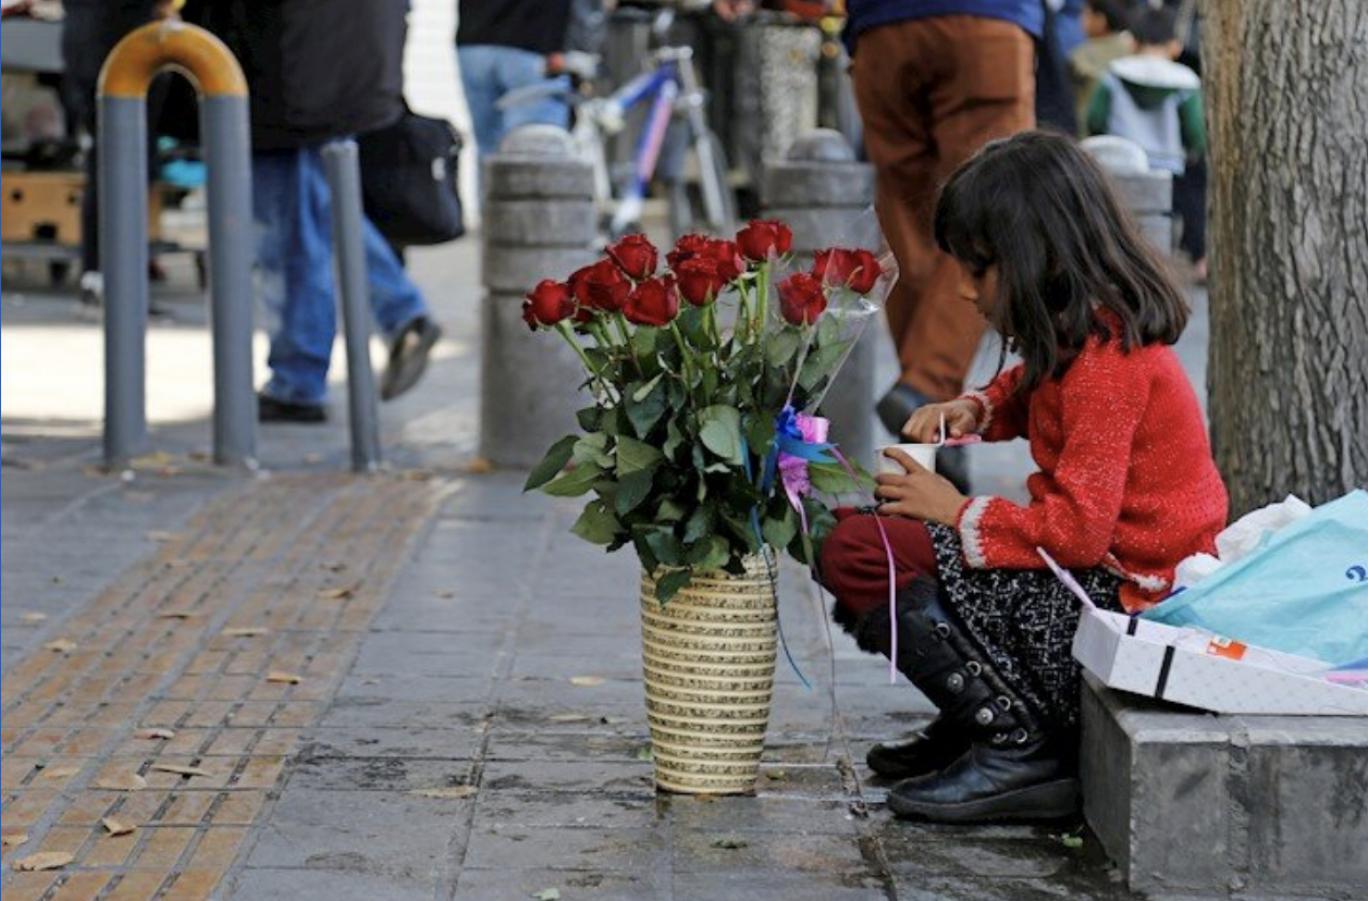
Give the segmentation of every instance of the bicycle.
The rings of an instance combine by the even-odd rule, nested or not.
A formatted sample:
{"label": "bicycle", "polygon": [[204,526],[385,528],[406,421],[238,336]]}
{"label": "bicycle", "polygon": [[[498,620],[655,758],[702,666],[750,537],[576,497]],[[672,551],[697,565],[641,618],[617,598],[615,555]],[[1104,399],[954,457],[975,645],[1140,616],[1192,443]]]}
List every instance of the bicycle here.
{"label": "bicycle", "polygon": [[[571,137],[578,152],[593,168],[596,201],[611,238],[638,230],[646,192],[652,179],[659,175],[666,186],[670,229],[675,237],[697,230],[726,235],[736,227],[736,200],[728,182],[728,167],[721,143],[706,123],[706,98],[699,85],[690,46],[663,46],[650,53],[648,69],[605,97],[584,96],[562,83],[545,83],[512,90],[497,102],[500,109],[553,96],[563,98],[576,111]],[[627,111],[649,101],[650,107],[633,155],[631,176],[616,197],[607,161],[605,142],[624,129]],[[668,171],[657,173],[670,122],[678,120],[687,131],[687,153],[673,154]],[[667,31],[674,15],[668,10],[658,14],[651,29],[658,37]],[[690,155],[698,176],[697,195],[686,175]]]}

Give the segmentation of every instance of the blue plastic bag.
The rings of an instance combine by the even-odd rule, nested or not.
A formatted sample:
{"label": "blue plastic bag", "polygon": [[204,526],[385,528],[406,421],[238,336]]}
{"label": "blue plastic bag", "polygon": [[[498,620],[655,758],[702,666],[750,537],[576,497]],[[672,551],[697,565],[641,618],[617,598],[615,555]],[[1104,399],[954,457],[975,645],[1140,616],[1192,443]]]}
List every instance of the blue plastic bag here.
{"label": "blue plastic bag", "polygon": [[1313,658],[1338,666],[1368,657],[1368,492],[1357,490],[1315,509],[1306,517],[1272,534],[1263,546],[1140,615],[1173,626],[1193,626],[1251,644]]}

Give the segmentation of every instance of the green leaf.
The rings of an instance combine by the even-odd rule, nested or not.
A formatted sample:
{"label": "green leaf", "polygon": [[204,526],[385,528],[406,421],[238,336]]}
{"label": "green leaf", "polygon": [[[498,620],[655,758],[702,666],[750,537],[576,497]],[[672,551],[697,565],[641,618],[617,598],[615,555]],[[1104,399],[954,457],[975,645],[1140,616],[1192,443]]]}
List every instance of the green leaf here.
{"label": "green leaf", "polygon": [[587,407],[576,412],[576,418],[579,425],[584,431],[589,432],[598,431],[602,411],[597,407]]}
{"label": "green leaf", "polygon": [[824,494],[833,495],[855,493],[873,493],[873,482],[866,473],[859,479],[860,470],[856,470],[857,478],[853,479],[840,463],[809,463],[808,472],[813,488]]}
{"label": "green leaf", "polygon": [[580,437],[575,443],[572,450],[572,459],[576,464],[592,463],[603,469],[610,469],[613,465],[613,458],[607,451],[609,436],[601,432],[594,432]]}
{"label": "green leaf", "polygon": [[784,328],[768,338],[764,347],[766,361],[773,367],[785,368],[790,365],[802,342],[802,333],[796,328]]}
{"label": "green leaf", "polygon": [[769,416],[765,415],[757,418],[748,424],[746,434],[751,453],[763,458],[767,454],[775,433],[775,422]]}
{"label": "green leaf", "polygon": [[657,522],[668,523],[677,522],[686,515],[687,511],[684,506],[673,498],[667,497],[661,500],[657,509],[655,518]]}
{"label": "green leaf", "polygon": [[691,583],[692,573],[690,569],[684,569],[672,570],[659,577],[656,582],[656,597],[662,606],[675,596],[677,592]]}
{"label": "green leaf", "polygon": [[532,470],[523,487],[523,491],[530,491],[540,487],[555,477],[565,466],[571,457],[573,447],[579,439],[573,434],[562,438],[553,444],[544,457]]}
{"label": "green leaf", "polygon": [[700,438],[705,447],[723,459],[740,466],[744,463],[739,412],[736,408],[724,405],[713,405],[700,410],[699,419],[701,424]]}
{"label": "green leaf", "polygon": [[625,435],[619,435],[617,439],[617,471],[620,476],[625,476],[635,472],[651,470],[663,460],[664,456],[658,448]]}
{"label": "green leaf", "polygon": [[667,423],[667,437],[662,449],[666,456],[673,459],[677,449],[684,441],[684,435],[679,426],[677,417],[671,417]]}
{"label": "green leaf", "polygon": [[683,548],[678,539],[669,529],[656,528],[645,530],[644,539],[653,555],[660,564],[675,566],[680,565],[685,562]]}
{"label": "green leaf", "polygon": [[628,396],[625,402],[626,414],[631,423],[637,437],[644,439],[666,411],[667,392],[661,384],[662,373],[651,380]]}
{"label": "green leaf", "polygon": [[701,538],[712,533],[714,528],[714,514],[710,505],[700,504],[689,517],[685,525],[683,539],[686,544],[692,544]]}
{"label": "green leaf", "polygon": [[820,348],[839,342],[842,323],[833,309],[833,315],[824,316],[819,320],[815,336],[815,345]]}
{"label": "green leaf", "polygon": [[571,529],[572,533],[591,543],[605,545],[612,543],[621,528],[619,521],[606,507],[603,501],[596,500],[589,503]]}
{"label": "green leaf", "polygon": [[777,517],[766,517],[762,525],[762,533],[767,543],[781,551],[786,548],[797,534],[798,526],[798,519],[795,511],[790,507],[786,507],[784,515]]}
{"label": "green leaf", "polygon": [[623,477],[617,482],[617,491],[614,503],[616,513],[620,516],[625,516],[638,506],[649,494],[653,485],[653,479],[651,471],[639,471]]}
{"label": "green leaf", "polygon": [[567,472],[545,485],[542,489],[545,494],[558,497],[571,497],[584,495],[603,474],[603,470],[595,464],[589,463],[584,463]]}
{"label": "green leaf", "polygon": [[807,390],[812,390],[821,379],[831,374],[835,366],[841,359],[848,348],[849,342],[836,342],[817,348],[810,352],[802,367],[798,380],[799,386]]}
{"label": "green leaf", "polygon": [[707,537],[689,549],[685,558],[690,565],[702,571],[715,570],[724,566],[730,556],[730,546],[726,539],[720,536],[713,535]]}
{"label": "green leaf", "polygon": [[630,341],[633,352],[636,357],[641,358],[652,355],[656,348],[659,329],[652,327],[638,327],[631,336]]}

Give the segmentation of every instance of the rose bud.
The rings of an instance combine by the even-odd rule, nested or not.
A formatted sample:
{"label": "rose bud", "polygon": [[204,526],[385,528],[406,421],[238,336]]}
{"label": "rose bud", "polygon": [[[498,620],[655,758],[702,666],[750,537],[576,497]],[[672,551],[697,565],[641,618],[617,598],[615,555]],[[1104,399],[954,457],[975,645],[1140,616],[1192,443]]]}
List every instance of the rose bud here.
{"label": "rose bud", "polygon": [[607,254],[626,275],[637,281],[648,278],[655,272],[658,259],[658,250],[644,235],[636,234],[627,236],[607,248]]}
{"label": "rose bud", "polygon": [[857,294],[866,294],[872,290],[881,273],[877,259],[871,252],[861,249],[831,248],[816,253],[812,273],[825,284],[848,287]]}
{"label": "rose bud", "polygon": [[785,321],[796,326],[813,325],[826,309],[827,301],[820,281],[809,273],[797,272],[780,282],[777,288],[780,300],[780,310]]}
{"label": "rose bud", "polygon": [[679,296],[674,279],[667,276],[646,280],[637,285],[628,297],[624,312],[628,321],[636,325],[660,327],[667,325],[677,316],[679,309]]}
{"label": "rose bud", "polygon": [[548,326],[554,325],[575,313],[575,302],[568,285],[549,279],[540,282],[526,297],[523,308],[523,319],[534,331],[537,325]]}
{"label": "rose bud", "polygon": [[605,259],[576,271],[571,277],[570,283],[580,304],[601,311],[616,312],[621,310],[631,289],[631,283],[611,259]]}
{"label": "rose bud", "polygon": [[762,263],[773,253],[779,256],[788,253],[792,243],[792,233],[788,226],[777,220],[753,220],[736,235],[736,244],[741,253],[746,259]]}
{"label": "rose bud", "polygon": [[683,261],[675,268],[680,293],[692,306],[701,307],[711,304],[725,288],[730,280],[721,274],[721,267],[718,261],[707,256],[698,256]]}

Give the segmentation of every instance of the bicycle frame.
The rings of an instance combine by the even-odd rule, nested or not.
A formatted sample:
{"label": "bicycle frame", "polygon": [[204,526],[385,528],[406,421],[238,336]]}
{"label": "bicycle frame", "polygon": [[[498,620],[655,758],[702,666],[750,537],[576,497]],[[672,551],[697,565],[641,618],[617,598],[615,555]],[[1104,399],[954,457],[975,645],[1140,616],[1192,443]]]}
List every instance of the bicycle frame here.
{"label": "bicycle frame", "polygon": [[678,65],[672,60],[665,60],[655,70],[646,72],[630,81],[608,99],[618,116],[650,99],[651,107],[644,126],[638,138],[633,160],[633,178],[614,210],[611,226],[614,233],[618,233],[629,224],[639,220],[647,188],[656,168],[666,133],[680,89]]}

